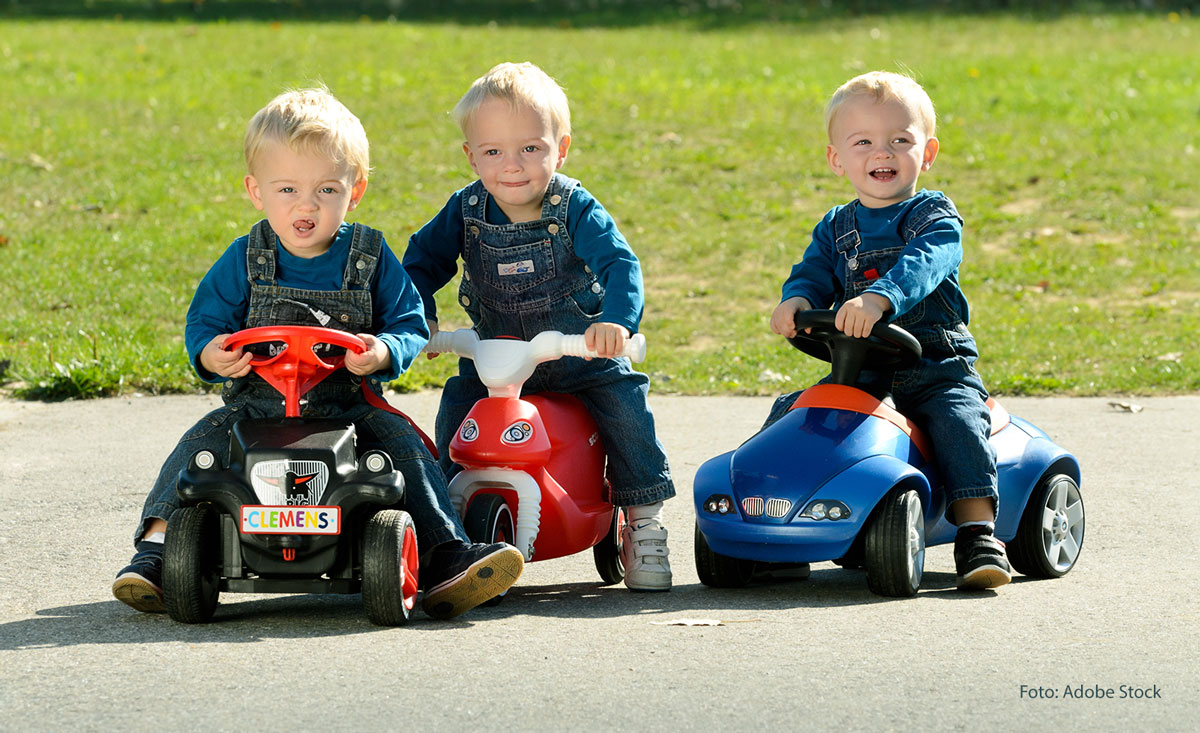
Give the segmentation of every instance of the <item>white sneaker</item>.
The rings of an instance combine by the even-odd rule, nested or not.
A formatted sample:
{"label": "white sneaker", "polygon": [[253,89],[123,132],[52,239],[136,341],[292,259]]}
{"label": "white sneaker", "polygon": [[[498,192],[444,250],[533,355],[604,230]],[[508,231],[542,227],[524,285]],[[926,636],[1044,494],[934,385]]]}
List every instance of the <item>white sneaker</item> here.
{"label": "white sneaker", "polygon": [[622,530],[621,560],[625,570],[625,584],[629,589],[637,591],[669,591],[672,583],[672,575],[668,559],[669,550],[666,545],[667,531],[657,519],[650,518],[630,521]]}

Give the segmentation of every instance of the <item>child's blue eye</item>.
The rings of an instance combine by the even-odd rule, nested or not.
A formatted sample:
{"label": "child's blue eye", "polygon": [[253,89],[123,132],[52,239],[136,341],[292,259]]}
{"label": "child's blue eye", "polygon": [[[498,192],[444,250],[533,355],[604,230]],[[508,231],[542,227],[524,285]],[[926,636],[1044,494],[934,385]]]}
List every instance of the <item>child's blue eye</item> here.
{"label": "child's blue eye", "polygon": [[336,194],[337,190],[332,187],[323,187],[321,190],[322,193],[329,194]]}
{"label": "child's blue eye", "polygon": [[285,186],[280,189],[281,194],[282,193],[290,193],[294,192],[294,188]]}
{"label": "child's blue eye", "polygon": [[529,153],[533,153],[539,151],[539,146],[530,144],[532,145],[526,145],[522,152]]}
{"label": "child's blue eye", "polygon": [[854,145],[869,145],[871,141],[864,139],[855,142]]}

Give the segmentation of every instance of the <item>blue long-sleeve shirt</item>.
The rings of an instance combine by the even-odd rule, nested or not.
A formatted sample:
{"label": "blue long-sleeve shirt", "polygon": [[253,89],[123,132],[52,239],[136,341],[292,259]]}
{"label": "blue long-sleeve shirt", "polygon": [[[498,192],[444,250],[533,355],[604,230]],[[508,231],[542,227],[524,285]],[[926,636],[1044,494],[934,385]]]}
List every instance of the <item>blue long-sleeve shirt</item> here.
{"label": "blue long-sleeve shirt", "polygon": [[[581,186],[575,186],[569,206],[566,226],[575,252],[595,274],[605,292],[600,320],[625,326],[631,334],[637,332],[644,309],[644,294],[640,263],[612,218],[600,203]],[[434,294],[455,276],[461,256],[465,230],[461,200],[464,188],[454,193],[439,213],[410,238],[403,262],[424,303],[426,317],[432,321],[438,321]],[[491,196],[487,198],[486,220],[490,224],[503,225],[511,222]]]}
{"label": "blue long-sleeve shirt", "polygon": [[[185,344],[192,364],[200,378],[211,383],[227,381],[204,368],[199,362],[202,349],[216,336],[245,329],[250,300],[250,286],[246,261],[249,235],[234,240],[199,283],[188,311],[185,332]],[[429,331],[424,316],[421,299],[413,283],[391,249],[383,242],[371,289],[372,310],[372,333],[386,345],[391,357],[391,370],[373,375],[384,381],[396,379],[406,370],[428,341]],[[293,256],[276,244],[276,285],[309,290],[336,291],[341,289],[353,231],[351,224],[343,223],[328,251],[311,259]]]}
{"label": "blue long-sleeve shirt", "polygon": [[969,323],[969,307],[958,281],[958,268],[962,260],[962,223],[954,217],[938,219],[905,245],[899,229],[908,211],[929,197],[944,196],[940,191],[922,190],[908,200],[887,207],[872,209],[853,202],[832,208],[813,229],[812,238],[800,262],[794,266],[782,289],[782,300],[798,296],[803,297],[815,308],[831,307],[845,292],[844,268],[839,266],[842,257],[834,247],[833,220],[845,205],[854,205],[860,240],[860,254],[885,248],[904,247],[896,264],[872,282],[866,291],[884,296],[893,308],[888,320],[899,318],[938,288],[964,323]]}

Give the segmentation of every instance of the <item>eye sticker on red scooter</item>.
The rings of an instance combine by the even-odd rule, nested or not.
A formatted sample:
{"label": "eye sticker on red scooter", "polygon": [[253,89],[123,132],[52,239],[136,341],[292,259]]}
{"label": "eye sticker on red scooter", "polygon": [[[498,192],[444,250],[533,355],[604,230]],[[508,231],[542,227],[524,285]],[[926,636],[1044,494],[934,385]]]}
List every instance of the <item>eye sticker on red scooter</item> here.
{"label": "eye sticker on red scooter", "polygon": [[506,428],[501,437],[503,443],[515,445],[523,443],[529,440],[533,434],[533,429],[531,424],[527,421],[522,420],[513,424]]}
{"label": "eye sticker on red scooter", "polygon": [[468,418],[462,425],[460,429],[459,438],[462,442],[473,442],[479,437],[479,430],[477,424],[473,418]]}

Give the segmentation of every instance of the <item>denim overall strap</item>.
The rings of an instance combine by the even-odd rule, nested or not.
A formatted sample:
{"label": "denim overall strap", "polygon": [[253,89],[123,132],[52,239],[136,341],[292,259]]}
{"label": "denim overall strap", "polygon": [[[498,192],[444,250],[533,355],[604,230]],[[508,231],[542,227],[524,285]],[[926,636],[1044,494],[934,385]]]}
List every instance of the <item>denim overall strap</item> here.
{"label": "denim overall strap", "polygon": [[861,241],[857,227],[855,209],[858,203],[857,199],[841,208],[835,216],[833,223],[834,245],[835,252],[845,258],[848,270],[852,272],[857,270],[858,264],[857,258]]}
{"label": "denim overall strap", "polygon": [[931,224],[945,218],[956,218],[960,224],[964,221],[957,211],[952,201],[944,197],[932,197],[925,200],[908,211],[900,228],[901,235],[906,244],[919,235]]}
{"label": "denim overall strap", "polygon": [[353,231],[350,248],[344,275],[343,290],[369,290],[378,262],[382,247],[382,235],[379,231],[356,222],[352,227]]}
{"label": "denim overall strap", "polygon": [[267,220],[263,219],[254,225],[249,235],[247,257],[248,279],[252,286],[257,282],[265,284],[274,284],[275,276],[275,247],[276,237]]}

